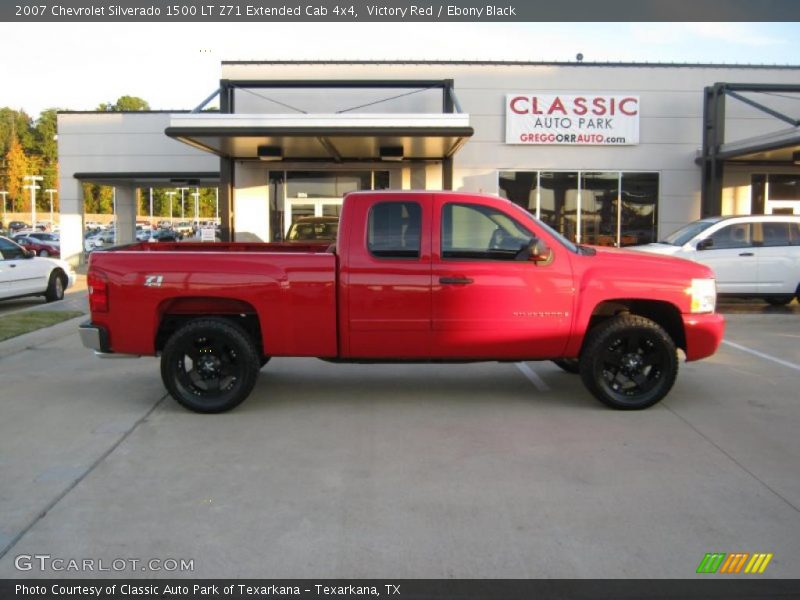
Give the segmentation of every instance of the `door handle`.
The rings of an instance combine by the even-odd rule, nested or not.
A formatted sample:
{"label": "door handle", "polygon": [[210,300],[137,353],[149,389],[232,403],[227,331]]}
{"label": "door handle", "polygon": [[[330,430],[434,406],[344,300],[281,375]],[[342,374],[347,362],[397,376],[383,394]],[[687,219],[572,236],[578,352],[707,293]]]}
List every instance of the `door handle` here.
{"label": "door handle", "polygon": [[16,268],[17,265],[13,263],[8,266],[11,268]]}
{"label": "door handle", "polygon": [[740,253],[739,256],[751,257],[754,256],[754,253],[750,252],[743,252],[745,253]]}
{"label": "door handle", "polygon": [[450,284],[461,285],[470,284],[474,282],[473,278],[463,277],[439,277],[439,284]]}

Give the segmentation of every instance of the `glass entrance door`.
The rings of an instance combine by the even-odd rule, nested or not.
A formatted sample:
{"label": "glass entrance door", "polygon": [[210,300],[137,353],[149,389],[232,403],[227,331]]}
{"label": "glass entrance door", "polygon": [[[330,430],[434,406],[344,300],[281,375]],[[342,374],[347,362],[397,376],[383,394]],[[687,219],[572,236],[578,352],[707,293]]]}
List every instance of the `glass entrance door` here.
{"label": "glass entrance door", "polygon": [[309,217],[333,217],[338,219],[340,215],[343,199],[339,197],[329,198],[316,198],[295,197],[286,199],[286,211],[289,215],[289,219],[284,219],[284,239],[292,224],[299,219]]}

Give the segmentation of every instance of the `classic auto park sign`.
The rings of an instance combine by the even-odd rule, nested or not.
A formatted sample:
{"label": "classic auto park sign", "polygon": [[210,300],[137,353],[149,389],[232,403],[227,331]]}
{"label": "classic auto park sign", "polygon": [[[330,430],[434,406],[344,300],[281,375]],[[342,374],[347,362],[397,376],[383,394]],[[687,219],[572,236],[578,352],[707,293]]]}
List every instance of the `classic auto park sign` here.
{"label": "classic auto park sign", "polygon": [[639,143],[639,96],[588,93],[584,94],[540,94],[520,93],[506,95],[506,143],[532,145],[634,145]]}

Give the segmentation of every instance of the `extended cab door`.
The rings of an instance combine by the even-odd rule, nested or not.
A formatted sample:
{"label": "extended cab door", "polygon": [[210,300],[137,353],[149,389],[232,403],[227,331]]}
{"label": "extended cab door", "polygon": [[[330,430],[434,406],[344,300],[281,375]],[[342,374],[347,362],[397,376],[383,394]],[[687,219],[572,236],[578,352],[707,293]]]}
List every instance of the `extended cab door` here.
{"label": "extended cab door", "polygon": [[[574,298],[573,279],[568,250],[536,229],[536,223],[500,200],[462,198],[442,195],[433,203],[436,221],[433,236],[433,351],[436,356],[446,358],[520,359],[557,357],[563,352],[570,333]],[[534,238],[545,239],[553,252],[549,261],[533,263],[520,251]]]}
{"label": "extended cab door", "polygon": [[399,191],[396,195],[383,193],[374,200],[359,198],[347,204],[341,221],[349,224],[347,255],[341,266],[340,276],[343,287],[343,302],[341,352],[347,358],[404,359],[426,358],[430,356],[431,320],[431,252],[430,248],[431,212],[430,194],[404,195]]}

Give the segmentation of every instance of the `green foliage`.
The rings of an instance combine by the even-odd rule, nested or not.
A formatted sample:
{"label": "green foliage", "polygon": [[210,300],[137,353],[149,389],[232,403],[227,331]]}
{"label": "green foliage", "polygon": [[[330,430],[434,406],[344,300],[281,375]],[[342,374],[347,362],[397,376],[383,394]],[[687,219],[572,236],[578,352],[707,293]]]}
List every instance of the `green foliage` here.
{"label": "green foliage", "polygon": [[97,110],[101,111],[110,112],[135,111],[143,111],[151,109],[148,102],[138,97],[126,95],[118,98],[115,103],[106,102],[99,105]]}

